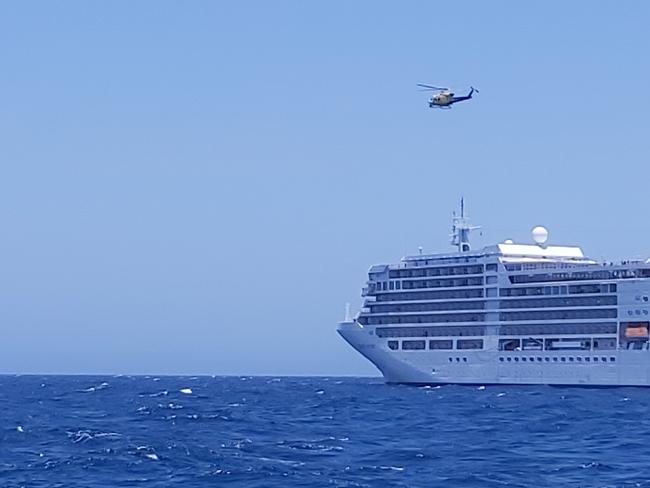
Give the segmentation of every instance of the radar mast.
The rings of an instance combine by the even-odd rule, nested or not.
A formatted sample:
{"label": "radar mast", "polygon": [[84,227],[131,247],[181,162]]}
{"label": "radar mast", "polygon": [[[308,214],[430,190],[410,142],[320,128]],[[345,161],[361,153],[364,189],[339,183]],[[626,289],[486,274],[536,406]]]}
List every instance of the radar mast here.
{"label": "radar mast", "polygon": [[472,226],[469,222],[469,218],[465,216],[464,205],[464,198],[461,198],[460,205],[460,217],[458,217],[454,211],[452,221],[451,245],[457,246],[459,252],[469,252],[471,249],[469,238],[470,232],[480,228],[480,226]]}

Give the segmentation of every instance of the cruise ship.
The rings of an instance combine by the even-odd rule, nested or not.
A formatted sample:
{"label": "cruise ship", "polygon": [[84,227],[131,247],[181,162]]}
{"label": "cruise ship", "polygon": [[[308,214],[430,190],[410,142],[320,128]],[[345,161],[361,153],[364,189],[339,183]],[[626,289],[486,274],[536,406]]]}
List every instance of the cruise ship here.
{"label": "cruise ship", "polygon": [[510,240],[477,250],[470,248],[470,232],[477,228],[470,225],[461,200],[461,212],[453,217],[452,242],[457,251],[443,254],[419,254],[402,258],[397,264],[374,265],[370,268],[366,285],[361,292],[365,302],[354,319],[348,314],[338,326],[338,332],[355,349],[375,365],[389,383],[424,384],[527,384],[621,386],[650,386],[649,328],[650,324],[650,261],[629,260],[618,263],[600,262],[586,257],[580,247],[548,245],[548,231],[542,227],[533,228],[532,243],[515,243]]}

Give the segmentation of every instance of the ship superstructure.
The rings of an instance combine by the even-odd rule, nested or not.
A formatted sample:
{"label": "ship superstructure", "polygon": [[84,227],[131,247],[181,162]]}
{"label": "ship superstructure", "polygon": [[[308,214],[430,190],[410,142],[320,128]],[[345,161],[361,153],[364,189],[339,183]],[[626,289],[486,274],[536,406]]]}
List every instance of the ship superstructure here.
{"label": "ship superstructure", "polygon": [[648,331],[650,327],[650,264],[646,261],[631,260],[618,263],[603,263],[587,258],[579,247],[547,245],[548,232],[540,226],[533,230],[534,244],[523,244],[507,241],[478,250],[470,249],[469,234],[473,229],[462,208],[460,216],[453,219],[452,242],[458,249],[454,253],[406,256],[397,264],[371,266],[363,292],[364,306],[354,319],[348,317],[339,324],[339,334],[378,368],[388,382],[425,384],[456,383],[483,384],[650,385],[650,351],[648,345]]}

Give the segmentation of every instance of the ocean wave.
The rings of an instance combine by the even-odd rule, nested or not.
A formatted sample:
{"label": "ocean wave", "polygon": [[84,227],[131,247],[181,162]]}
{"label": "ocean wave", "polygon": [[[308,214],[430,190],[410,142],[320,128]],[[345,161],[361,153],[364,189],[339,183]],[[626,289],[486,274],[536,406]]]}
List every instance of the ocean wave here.
{"label": "ocean wave", "polygon": [[96,432],[85,430],[79,430],[77,431],[67,431],[66,433],[69,439],[74,443],[82,443],[90,441],[96,439],[102,439],[113,440],[123,438],[122,434],[114,432]]}
{"label": "ocean wave", "polygon": [[92,386],[78,391],[85,393],[100,391],[105,389],[109,387],[109,383],[107,382],[103,382],[96,386]]}
{"label": "ocean wave", "polygon": [[[385,385],[374,379],[267,378],[227,377],[190,379],[163,376],[153,386],[151,377],[75,377],[1,376],[0,402],[4,415],[0,438],[0,486],[106,487],[113,486],[218,486],[283,488],[287,486],[379,487],[470,486],[598,486],[650,488],[645,468],[648,455],[650,397],[645,390],[623,389],[600,390],[515,386],[448,386],[426,388]],[[192,395],[179,393],[192,384]]]}

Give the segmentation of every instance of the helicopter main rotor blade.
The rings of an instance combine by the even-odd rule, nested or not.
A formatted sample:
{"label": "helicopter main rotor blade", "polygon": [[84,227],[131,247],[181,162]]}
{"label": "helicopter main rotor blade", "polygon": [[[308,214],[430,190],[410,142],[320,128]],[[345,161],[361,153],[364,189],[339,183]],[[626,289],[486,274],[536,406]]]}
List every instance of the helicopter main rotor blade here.
{"label": "helicopter main rotor blade", "polygon": [[448,90],[448,88],[431,86],[432,85],[421,84],[417,84],[417,86],[425,88],[432,90]]}

